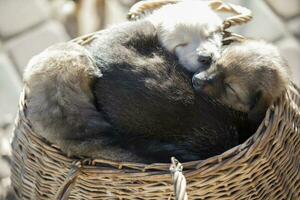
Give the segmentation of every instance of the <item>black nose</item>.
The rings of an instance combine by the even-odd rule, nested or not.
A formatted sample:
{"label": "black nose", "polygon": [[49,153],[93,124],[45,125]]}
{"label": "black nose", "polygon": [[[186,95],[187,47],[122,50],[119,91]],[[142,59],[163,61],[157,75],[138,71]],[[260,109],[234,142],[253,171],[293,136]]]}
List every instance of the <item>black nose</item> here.
{"label": "black nose", "polygon": [[192,79],[192,83],[194,88],[197,89],[201,89],[208,85],[212,85],[214,80],[213,77],[203,77],[201,78],[196,75],[194,75]]}
{"label": "black nose", "polygon": [[196,76],[193,76],[192,81],[193,87],[196,89],[200,89],[204,87],[205,83],[206,82]]}
{"label": "black nose", "polygon": [[198,60],[198,61],[201,65],[203,67],[207,69],[211,65],[212,61],[212,57],[210,56],[199,55]]}

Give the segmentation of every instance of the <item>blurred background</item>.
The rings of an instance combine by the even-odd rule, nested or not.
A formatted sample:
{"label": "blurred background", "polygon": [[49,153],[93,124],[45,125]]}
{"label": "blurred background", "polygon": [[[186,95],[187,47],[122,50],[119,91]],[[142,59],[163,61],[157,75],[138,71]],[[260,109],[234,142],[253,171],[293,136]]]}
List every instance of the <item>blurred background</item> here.
{"label": "blurred background", "polygon": [[[10,147],[9,143],[20,92],[22,87],[22,74],[25,67],[30,58],[52,44],[59,42],[67,41],[78,36],[99,30],[121,22],[126,20],[126,16],[128,9],[138,0],[0,0],[0,200],[7,199],[12,200],[13,196],[9,191],[10,179],[9,181],[10,172],[9,165]],[[246,36],[264,39],[271,42],[277,46],[288,61],[293,71],[293,80],[300,87],[300,0],[228,0],[231,2],[245,6],[253,11],[254,18],[252,22],[242,27],[235,28],[235,31]]]}

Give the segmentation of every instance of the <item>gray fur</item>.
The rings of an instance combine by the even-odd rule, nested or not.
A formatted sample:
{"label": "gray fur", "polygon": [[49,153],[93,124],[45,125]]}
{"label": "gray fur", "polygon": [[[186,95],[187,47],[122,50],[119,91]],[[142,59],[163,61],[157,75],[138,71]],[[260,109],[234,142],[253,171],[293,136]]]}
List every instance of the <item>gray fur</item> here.
{"label": "gray fur", "polygon": [[[103,138],[93,138],[97,133],[106,131],[110,128],[110,124],[106,122],[100,112],[98,112],[94,104],[94,98],[90,87],[94,80],[102,76],[101,72],[95,65],[89,53],[83,47],[73,43],[63,43],[52,46],[33,58],[29,63],[24,74],[24,78],[28,104],[27,115],[35,131],[52,143],[59,145],[61,149],[69,155],[85,155],[91,157],[111,158],[112,154],[126,159],[133,158],[137,160],[134,155],[128,154],[123,150],[116,148],[111,152],[111,147],[104,148],[110,142]],[[97,146],[102,146],[101,151],[96,151]]]}

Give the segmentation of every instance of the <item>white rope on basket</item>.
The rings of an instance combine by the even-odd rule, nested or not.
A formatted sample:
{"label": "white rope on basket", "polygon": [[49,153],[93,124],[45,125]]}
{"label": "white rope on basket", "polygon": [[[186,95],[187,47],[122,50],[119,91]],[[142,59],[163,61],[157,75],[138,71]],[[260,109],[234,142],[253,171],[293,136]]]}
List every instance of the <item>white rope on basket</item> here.
{"label": "white rope on basket", "polygon": [[170,171],[172,176],[174,187],[175,199],[178,200],[188,200],[188,196],[186,190],[186,179],[182,172],[183,171],[183,167],[182,165],[176,158],[172,157],[171,160],[172,163],[170,167]]}

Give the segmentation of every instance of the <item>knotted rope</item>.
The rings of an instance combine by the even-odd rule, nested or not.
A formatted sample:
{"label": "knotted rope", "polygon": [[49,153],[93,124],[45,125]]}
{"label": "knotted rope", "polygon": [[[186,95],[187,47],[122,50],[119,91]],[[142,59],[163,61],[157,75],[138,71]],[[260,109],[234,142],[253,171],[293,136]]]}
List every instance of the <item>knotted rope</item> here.
{"label": "knotted rope", "polygon": [[183,171],[183,167],[182,165],[176,158],[172,157],[171,160],[172,163],[170,167],[170,173],[171,171],[174,187],[175,199],[178,200],[188,200],[188,196],[186,190],[186,181],[185,177],[182,172]]}

